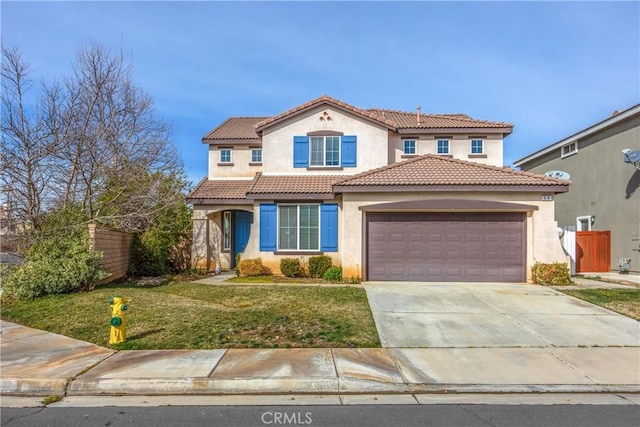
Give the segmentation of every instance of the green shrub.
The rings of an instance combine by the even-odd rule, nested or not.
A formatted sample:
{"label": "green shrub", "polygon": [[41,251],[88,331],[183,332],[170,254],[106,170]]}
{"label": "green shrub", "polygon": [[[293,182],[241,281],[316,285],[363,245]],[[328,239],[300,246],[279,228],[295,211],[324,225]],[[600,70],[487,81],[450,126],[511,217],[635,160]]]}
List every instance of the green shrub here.
{"label": "green shrub", "polygon": [[267,268],[263,266],[261,258],[256,258],[254,259],[247,259],[241,260],[238,265],[238,269],[240,276],[259,276],[265,274],[265,269],[268,270]]}
{"label": "green shrub", "polygon": [[559,286],[571,284],[570,270],[567,263],[556,263],[546,264],[537,262],[532,268],[532,278],[533,282],[541,285],[552,286]]}
{"label": "green shrub", "polygon": [[189,254],[191,243],[192,228],[191,211],[185,203],[167,209],[160,214],[145,232],[135,235],[131,252],[131,262],[128,273],[134,276],[160,276],[170,272],[178,273],[186,270],[190,264],[190,258]]}
{"label": "green shrub", "polygon": [[341,282],[342,280],[342,267],[337,267],[333,266],[335,267],[331,267],[324,273],[323,278],[325,280],[333,282]]}
{"label": "green shrub", "polygon": [[280,269],[282,274],[288,277],[296,277],[300,276],[301,272],[301,267],[299,258],[283,258],[280,262]]}
{"label": "green shrub", "polygon": [[100,280],[106,277],[107,273],[100,267],[99,261],[102,257],[101,253],[90,251],[88,230],[86,226],[63,226],[67,224],[78,220],[78,213],[71,209],[67,209],[48,214],[43,220],[42,231],[33,236],[33,243],[26,253],[26,262],[12,269],[10,273],[2,277],[3,290],[10,296],[21,299],[31,299],[42,295],[66,293],[83,289],[90,289]]}
{"label": "green shrub", "polygon": [[332,267],[332,257],[325,255],[309,257],[309,272],[310,276],[315,278],[319,278],[323,277],[325,273],[328,269]]}

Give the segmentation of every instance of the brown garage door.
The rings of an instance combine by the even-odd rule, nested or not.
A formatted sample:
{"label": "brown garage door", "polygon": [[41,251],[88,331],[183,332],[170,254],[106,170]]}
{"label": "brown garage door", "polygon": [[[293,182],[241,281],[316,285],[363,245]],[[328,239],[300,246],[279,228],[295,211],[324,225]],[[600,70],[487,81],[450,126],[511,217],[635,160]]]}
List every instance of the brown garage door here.
{"label": "brown garage door", "polygon": [[524,213],[371,213],[367,214],[367,252],[368,280],[399,281],[410,281],[517,282],[524,281],[525,250]]}

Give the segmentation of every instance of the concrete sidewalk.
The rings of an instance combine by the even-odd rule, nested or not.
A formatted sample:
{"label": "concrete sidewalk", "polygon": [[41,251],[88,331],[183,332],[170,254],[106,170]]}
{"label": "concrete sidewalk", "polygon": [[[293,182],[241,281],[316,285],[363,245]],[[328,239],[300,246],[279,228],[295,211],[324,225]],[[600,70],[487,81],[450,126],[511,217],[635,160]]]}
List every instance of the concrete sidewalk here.
{"label": "concrete sidewalk", "polygon": [[0,367],[1,377],[0,388],[3,395],[141,395],[320,394],[387,394],[548,392],[569,393],[593,392],[640,393],[640,347],[425,348],[357,349],[265,349],[114,351],[80,341],[2,321],[0,325]]}

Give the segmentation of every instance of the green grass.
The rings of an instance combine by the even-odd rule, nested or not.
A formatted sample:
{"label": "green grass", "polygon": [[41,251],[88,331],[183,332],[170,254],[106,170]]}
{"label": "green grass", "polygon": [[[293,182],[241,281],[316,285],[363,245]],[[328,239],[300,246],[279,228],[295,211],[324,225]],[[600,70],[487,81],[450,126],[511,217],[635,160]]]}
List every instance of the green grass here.
{"label": "green grass", "polygon": [[380,343],[364,289],[351,287],[271,286],[267,287],[234,285],[213,286],[189,283],[174,282],[153,287],[139,287],[133,283],[104,286],[88,292],[43,297],[30,301],[3,301],[1,318],[6,320],[106,346],[109,336],[111,311],[108,302],[110,297],[121,296],[131,299],[127,313],[127,342],[112,346],[117,349],[191,349],[236,348],[323,347],[379,347]]}
{"label": "green grass", "polygon": [[617,288],[615,289],[592,289],[570,290],[560,290],[564,293],[584,300],[611,310],[640,321],[640,289],[625,289]]}

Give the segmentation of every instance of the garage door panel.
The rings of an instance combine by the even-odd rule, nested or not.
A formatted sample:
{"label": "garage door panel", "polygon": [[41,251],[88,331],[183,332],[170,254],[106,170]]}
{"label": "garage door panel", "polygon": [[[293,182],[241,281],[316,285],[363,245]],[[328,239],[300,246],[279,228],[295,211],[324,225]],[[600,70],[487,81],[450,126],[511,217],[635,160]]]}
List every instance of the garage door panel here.
{"label": "garage door panel", "polygon": [[370,280],[474,281],[524,281],[524,214],[518,213],[413,213],[407,214],[371,213],[367,215],[369,275]]}

